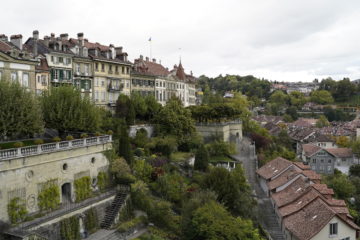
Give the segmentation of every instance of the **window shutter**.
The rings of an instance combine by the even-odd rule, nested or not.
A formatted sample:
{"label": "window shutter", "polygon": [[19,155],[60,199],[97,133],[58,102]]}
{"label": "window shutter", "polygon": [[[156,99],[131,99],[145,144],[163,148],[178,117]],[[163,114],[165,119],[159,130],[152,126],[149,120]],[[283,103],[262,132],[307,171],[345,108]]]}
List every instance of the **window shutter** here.
{"label": "window shutter", "polygon": [[63,80],[64,74],[63,75],[63,70],[59,70],[59,76],[60,80]]}

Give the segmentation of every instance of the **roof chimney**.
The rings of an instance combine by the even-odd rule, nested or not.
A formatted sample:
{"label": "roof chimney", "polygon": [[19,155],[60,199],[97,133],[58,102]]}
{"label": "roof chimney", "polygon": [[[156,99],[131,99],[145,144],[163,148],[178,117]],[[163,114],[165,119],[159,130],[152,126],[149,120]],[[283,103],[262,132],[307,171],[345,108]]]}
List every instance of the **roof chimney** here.
{"label": "roof chimney", "polygon": [[84,46],[84,34],[82,33],[78,33],[77,35],[80,46]]}
{"label": "roof chimney", "polygon": [[147,62],[149,61],[149,57],[147,57],[145,58]]}
{"label": "roof chimney", "polygon": [[140,55],[140,59],[143,60],[143,55]]}
{"label": "roof chimney", "polygon": [[44,36],[44,44],[46,47],[50,47],[49,46],[50,37],[48,36]]}
{"label": "roof chimney", "polygon": [[33,54],[35,58],[38,54],[38,48],[37,41],[38,43],[39,34],[38,30],[34,30],[33,33]]}
{"label": "roof chimney", "polygon": [[51,41],[54,41],[55,39],[55,34],[53,33],[51,33],[50,38]]}
{"label": "roof chimney", "polygon": [[62,41],[67,41],[68,39],[68,34],[66,33],[62,33],[64,34],[60,34],[60,37]]}
{"label": "roof chimney", "polygon": [[0,40],[2,41],[6,41],[7,42],[8,41],[8,37],[4,34],[0,34]]}
{"label": "roof chimney", "polygon": [[21,50],[22,50],[22,35],[20,34],[16,35],[13,35],[9,38],[11,39],[11,43],[13,44]]}
{"label": "roof chimney", "polygon": [[156,63],[156,59],[154,58],[151,60],[155,63]]}

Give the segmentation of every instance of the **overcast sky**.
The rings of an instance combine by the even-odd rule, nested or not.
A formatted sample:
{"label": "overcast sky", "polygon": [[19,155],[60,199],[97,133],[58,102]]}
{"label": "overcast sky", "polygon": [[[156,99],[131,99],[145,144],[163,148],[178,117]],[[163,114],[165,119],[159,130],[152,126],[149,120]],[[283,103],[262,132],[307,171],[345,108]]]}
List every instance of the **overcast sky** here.
{"label": "overcast sky", "polygon": [[39,30],[41,38],[53,32],[57,36],[61,33],[67,33],[74,38],[78,32],[83,32],[88,41],[99,42],[106,45],[113,44],[124,47],[132,61],[140,55],[150,56],[148,39],[152,37],[152,57],[161,60],[162,64],[170,68],[179,62],[179,55],[187,73],[191,70],[197,75],[215,76],[225,74],[253,75],[257,77],[281,81],[311,81],[315,78],[322,78],[330,76],[337,80],[347,76],[354,80],[360,77],[360,0],[243,0],[129,0],[63,0],[59,1],[49,0],[20,0],[16,1],[1,1],[0,32],[9,35],[21,33],[26,40],[35,29]]}

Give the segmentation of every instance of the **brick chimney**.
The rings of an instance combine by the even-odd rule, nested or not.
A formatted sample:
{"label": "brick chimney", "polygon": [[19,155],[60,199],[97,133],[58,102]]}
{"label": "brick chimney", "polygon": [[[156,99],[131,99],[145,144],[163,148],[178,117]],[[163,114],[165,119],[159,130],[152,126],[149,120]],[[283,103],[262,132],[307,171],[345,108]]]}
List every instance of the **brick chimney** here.
{"label": "brick chimney", "polygon": [[79,44],[82,48],[84,45],[84,34],[82,33],[78,33],[77,35],[79,43]]}
{"label": "brick chimney", "polygon": [[49,46],[50,37],[48,36],[44,36],[44,44],[46,47],[50,47]]}
{"label": "brick chimney", "polygon": [[148,62],[149,61],[149,57],[147,57],[144,59]]}
{"label": "brick chimney", "polygon": [[66,33],[62,33],[64,34],[60,34],[60,37],[62,41],[67,41],[68,39],[68,34]]}
{"label": "brick chimney", "polygon": [[154,58],[153,57],[152,62],[156,63],[156,59]]}
{"label": "brick chimney", "polygon": [[50,38],[51,41],[55,41],[55,34],[53,33],[51,33]]}
{"label": "brick chimney", "polygon": [[20,34],[16,35],[12,35],[10,38],[12,44],[13,44],[21,50],[22,50],[23,45],[22,42],[22,35]]}
{"label": "brick chimney", "polygon": [[38,43],[39,34],[38,30],[34,30],[33,33],[33,54],[35,58],[38,54],[38,47],[37,43]]}

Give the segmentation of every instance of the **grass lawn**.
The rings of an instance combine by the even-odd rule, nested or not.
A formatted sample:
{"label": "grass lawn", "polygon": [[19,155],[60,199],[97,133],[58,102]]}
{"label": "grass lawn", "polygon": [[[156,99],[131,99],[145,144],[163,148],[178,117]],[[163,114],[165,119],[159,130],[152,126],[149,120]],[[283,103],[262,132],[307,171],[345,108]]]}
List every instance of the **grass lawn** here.
{"label": "grass lawn", "polygon": [[170,160],[174,162],[184,162],[188,159],[193,156],[193,153],[187,152],[175,152],[170,155]]}
{"label": "grass lawn", "polygon": [[210,163],[225,162],[233,162],[235,161],[227,156],[213,156],[211,157],[210,158]]}

